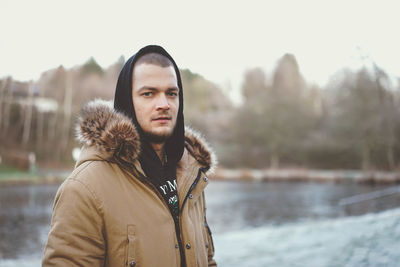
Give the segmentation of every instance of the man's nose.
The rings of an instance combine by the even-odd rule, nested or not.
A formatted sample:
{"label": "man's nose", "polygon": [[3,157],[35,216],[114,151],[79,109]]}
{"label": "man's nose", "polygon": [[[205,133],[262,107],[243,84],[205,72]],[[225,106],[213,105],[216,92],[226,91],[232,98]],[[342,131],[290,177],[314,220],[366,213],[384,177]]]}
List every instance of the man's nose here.
{"label": "man's nose", "polygon": [[157,110],[161,109],[164,110],[168,110],[169,108],[169,103],[167,98],[165,94],[160,94],[160,95],[157,99],[156,108]]}

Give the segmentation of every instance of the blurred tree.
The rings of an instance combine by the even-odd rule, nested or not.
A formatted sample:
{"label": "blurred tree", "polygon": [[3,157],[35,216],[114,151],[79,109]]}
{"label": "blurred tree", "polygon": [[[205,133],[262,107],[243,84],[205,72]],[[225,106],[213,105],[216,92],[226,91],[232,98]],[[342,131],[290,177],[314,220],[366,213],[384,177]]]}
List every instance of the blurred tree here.
{"label": "blurred tree", "polygon": [[32,123],[33,103],[33,92],[34,94],[33,86],[33,82],[29,82],[28,93],[28,97],[27,101],[24,106],[24,124],[22,142],[25,147],[28,143],[30,136],[32,125],[31,121]]}
{"label": "blurred tree", "polygon": [[381,68],[380,69],[374,61],[373,63],[373,67],[376,85],[379,92],[380,112],[379,133],[380,139],[379,137],[380,144],[385,152],[385,156],[387,163],[387,167],[391,170],[395,168],[395,159],[394,150],[396,145],[395,130],[396,125],[400,125],[399,117],[397,116],[396,107],[394,103],[394,97],[391,89],[392,87],[388,76]]}
{"label": "blurred tree", "polygon": [[187,69],[181,70],[181,74],[185,97],[184,96],[185,123],[204,134],[218,153],[218,157],[221,164],[225,165],[230,161],[231,153],[231,148],[228,139],[231,138],[231,123],[234,112],[234,107],[228,98],[218,86],[199,75],[194,73]]}
{"label": "blurred tree", "polygon": [[112,66],[115,66],[115,70],[116,76],[118,76],[124,65],[126,61],[125,62],[125,58],[122,54],[118,59],[116,63]]}
{"label": "blurred tree", "polygon": [[[316,96],[315,91],[309,89],[306,84],[299,71],[297,62],[293,55],[286,54],[279,61],[276,68],[271,85],[267,85],[265,75],[262,70],[258,68],[251,70],[246,73],[244,82],[242,87],[245,98],[244,105],[239,109],[235,127],[235,131],[238,139],[242,142],[246,157],[242,159],[248,166],[255,167],[264,167],[268,164],[270,168],[278,168],[283,157],[288,161],[301,162],[301,157],[297,156],[294,152],[298,152],[301,148],[304,140],[312,129],[315,122],[316,106]],[[265,161],[269,157],[269,164]]]}
{"label": "blurred tree", "polygon": [[6,79],[2,79],[0,82],[0,137],[1,139],[1,135],[3,128],[3,115],[4,111],[3,110],[6,104],[6,100],[5,99],[7,84],[8,80]]}
{"label": "blurred tree", "polygon": [[266,130],[265,116],[269,105],[266,103],[268,98],[268,91],[266,83],[266,78],[264,73],[259,67],[246,71],[243,84],[242,85],[242,92],[244,96],[244,104],[237,109],[235,118],[232,122],[232,137],[230,141],[232,152],[231,164],[238,166],[242,165],[249,167],[260,167],[266,165],[265,160],[268,156],[268,148],[266,145]]}
{"label": "blurred tree", "polygon": [[[389,89],[389,80],[386,74],[375,66],[375,69],[371,71],[366,68],[361,69],[355,73],[348,71],[341,73],[342,77],[335,84],[330,86],[329,90],[333,90],[332,101],[330,107],[331,125],[330,125],[332,136],[338,142],[354,148],[357,152],[360,158],[360,167],[364,169],[369,169],[384,165],[391,169],[395,167],[394,150],[396,141],[394,131],[396,111],[392,94]],[[386,162],[380,163],[382,156],[386,159]]]}
{"label": "blurred tree", "polygon": [[83,66],[81,68],[81,74],[82,76],[86,76],[92,74],[96,74],[100,76],[102,76],[104,73],[103,69],[101,67],[96,61],[93,57],[90,57],[87,62],[85,62]]}
{"label": "blurred tree", "polygon": [[185,89],[184,105],[185,113],[185,119],[188,123],[188,124],[201,131],[213,139],[219,139],[221,132],[221,127],[225,127],[230,124],[228,123],[231,112],[233,108],[232,104],[219,87],[197,74],[192,73],[190,70],[185,69],[181,70],[182,82]]}
{"label": "blurred tree", "polygon": [[60,104],[63,103],[64,94],[67,72],[65,68],[61,64],[58,68],[47,71],[42,74],[37,84],[43,96],[54,99]]}

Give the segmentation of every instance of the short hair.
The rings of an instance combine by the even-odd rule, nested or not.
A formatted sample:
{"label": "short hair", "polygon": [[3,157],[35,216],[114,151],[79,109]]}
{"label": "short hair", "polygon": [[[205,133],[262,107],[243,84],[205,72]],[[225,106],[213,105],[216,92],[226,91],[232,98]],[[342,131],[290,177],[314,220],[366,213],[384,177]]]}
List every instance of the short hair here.
{"label": "short hair", "polygon": [[138,59],[135,64],[136,66],[142,64],[151,64],[159,66],[164,68],[165,67],[174,66],[171,60],[165,56],[161,54],[157,53],[147,53],[149,54],[145,54]]}

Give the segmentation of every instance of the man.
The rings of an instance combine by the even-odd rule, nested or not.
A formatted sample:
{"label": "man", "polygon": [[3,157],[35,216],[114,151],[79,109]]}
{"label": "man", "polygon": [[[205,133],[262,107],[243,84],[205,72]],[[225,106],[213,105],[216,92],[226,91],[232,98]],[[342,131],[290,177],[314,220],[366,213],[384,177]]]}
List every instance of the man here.
{"label": "man", "polygon": [[214,168],[214,155],[199,135],[184,127],[183,112],[183,90],[179,71],[171,56],[161,46],[146,46],[128,60],[121,71],[117,84],[113,109],[107,102],[99,100],[88,103],[83,109],[77,130],[79,139],[84,145],[80,157],[73,172],[58,190],[55,200],[51,228],[44,253],[43,266],[188,266],[217,266],[213,259],[214,251],[211,233],[206,220],[204,189],[208,183],[207,173]]}

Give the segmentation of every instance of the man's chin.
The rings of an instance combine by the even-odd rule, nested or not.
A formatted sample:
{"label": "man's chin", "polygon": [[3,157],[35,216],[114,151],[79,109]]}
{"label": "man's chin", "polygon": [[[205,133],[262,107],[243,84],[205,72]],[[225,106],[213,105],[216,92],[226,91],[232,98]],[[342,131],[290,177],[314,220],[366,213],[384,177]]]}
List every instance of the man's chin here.
{"label": "man's chin", "polygon": [[159,133],[151,132],[144,132],[145,138],[151,143],[160,144],[164,143],[171,137],[172,133],[172,132]]}

